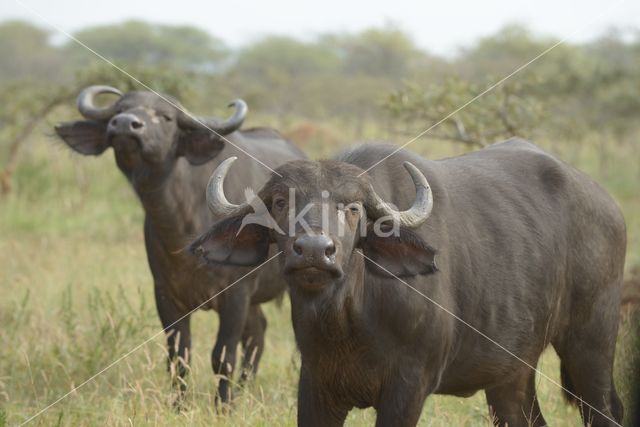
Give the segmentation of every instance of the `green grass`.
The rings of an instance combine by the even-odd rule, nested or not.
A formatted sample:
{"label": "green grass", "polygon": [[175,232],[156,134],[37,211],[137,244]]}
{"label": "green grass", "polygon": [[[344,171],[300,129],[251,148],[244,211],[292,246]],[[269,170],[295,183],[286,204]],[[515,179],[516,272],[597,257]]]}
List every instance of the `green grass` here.
{"label": "green grass", "polygon": [[[26,150],[16,174],[14,194],[0,201],[0,348],[0,427],[21,423],[161,329],[154,305],[151,280],[146,261],[141,230],[142,212],[131,189],[115,168],[111,152],[100,158],[79,158],[50,140],[38,140]],[[186,409],[178,414],[169,407],[170,389],[165,367],[163,339],[160,335],[34,420],[33,425],[87,426],[92,425],[191,425],[252,426],[295,425],[297,376],[300,363],[290,323],[288,300],[280,307],[270,303],[265,307],[269,323],[266,349],[258,377],[245,390],[236,392],[233,411],[226,415],[216,414],[213,403],[216,381],[210,369],[209,356],[217,329],[217,317],[211,312],[197,312],[193,318],[193,356]],[[640,265],[640,190],[637,147],[613,147],[608,168],[602,171],[595,151],[587,146],[580,149],[555,146],[560,155],[598,179],[613,193],[625,211],[629,230],[629,266]],[[435,395],[427,400],[420,426],[466,426],[489,425],[486,404],[482,392],[468,399]],[[634,349],[640,348],[633,326],[639,319],[627,315],[622,323],[615,374],[622,397],[628,402],[632,375],[630,366]],[[545,418],[553,426],[579,426],[579,412],[563,403],[560,390],[553,383],[538,377],[538,390]],[[461,149],[430,141],[419,141],[412,148],[433,158],[451,155]],[[538,368],[559,383],[558,360],[552,350],[545,353]],[[376,416],[373,410],[352,411],[347,425],[372,425]]]}

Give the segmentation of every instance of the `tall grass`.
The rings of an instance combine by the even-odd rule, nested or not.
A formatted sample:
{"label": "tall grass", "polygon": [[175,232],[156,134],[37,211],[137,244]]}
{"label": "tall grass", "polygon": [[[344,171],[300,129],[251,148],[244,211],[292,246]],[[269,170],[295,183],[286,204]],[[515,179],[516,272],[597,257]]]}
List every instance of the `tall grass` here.
{"label": "tall grass", "polygon": [[[28,147],[16,173],[15,192],[0,201],[0,349],[0,427],[22,422],[161,329],[155,310],[152,285],[146,262],[141,229],[142,212],[131,189],[116,169],[110,151],[99,158],[80,158],[49,139],[40,139]],[[243,390],[237,390],[231,414],[217,414],[213,406],[216,381],[210,369],[209,357],[217,329],[217,316],[207,311],[193,315],[193,355],[186,408],[177,414],[169,405],[170,385],[165,369],[165,351],[161,335],[32,421],[34,425],[86,426],[91,425],[245,425],[249,426],[295,425],[297,376],[300,363],[290,324],[288,301],[281,307],[266,305],[269,324],[265,354],[258,377]],[[629,232],[629,265],[640,265],[640,190],[637,146],[612,147],[608,168],[603,170],[595,149],[588,144],[582,146],[556,145],[541,141],[564,158],[595,177],[615,196],[625,211]],[[420,426],[489,425],[488,412],[482,392],[468,399],[435,395],[427,401]],[[640,320],[630,314],[623,319],[616,362],[616,381],[628,407],[633,372],[632,363],[640,344],[633,326]],[[578,410],[564,405],[559,388],[544,379],[538,379],[538,389],[544,416],[551,425],[580,425]],[[456,154],[460,148],[429,140],[416,142],[411,149],[434,158]],[[552,350],[545,353],[538,368],[559,383],[559,362]],[[348,425],[371,425],[376,415],[372,409],[351,412]]]}

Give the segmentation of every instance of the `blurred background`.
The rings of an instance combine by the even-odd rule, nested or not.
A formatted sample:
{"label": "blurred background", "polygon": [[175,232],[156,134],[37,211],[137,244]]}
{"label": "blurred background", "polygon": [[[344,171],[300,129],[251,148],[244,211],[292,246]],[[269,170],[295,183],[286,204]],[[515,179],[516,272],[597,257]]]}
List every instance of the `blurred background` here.
{"label": "blurred background", "polygon": [[[637,363],[640,281],[640,4],[586,1],[578,9],[568,1],[492,1],[475,4],[453,1],[426,6],[405,0],[370,4],[325,1],[322,5],[288,0],[207,5],[185,0],[170,7],[154,2],[52,2],[20,0],[3,5],[0,13],[0,289],[0,426],[19,423],[159,330],[142,238],[142,210],[109,151],[98,159],[75,156],[52,135],[55,122],[76,119],[75,96],[88,84],[107,84],[125,91],[142,87],[86,49],[91,48],[155,90],[177,97],[186,108],[199,115],[226,116],[225,105],[236,96],[247,100],[250,110],[246,125],[274,126],[314,158],[326,157],[357,141],[407,142],[546,50],[546,54],[406,147],[432,159],[461,154],[515,135],[529,139],[595,178],[615,197],[625,213],[629,236],[627,275],[616,366],[617,380],[627,408],[633,407],[632,384],[639,375]],[[282,308],[269,305],[268,346],[258,378],[238,399],[231,415],[216,414],[212,404],[215,387],[208,360],[218,321],[210,312],[196,315],[189,409],[177,415],[168,407],[162,338],[156,339],[33,422],[37,425],[210,425],[294,425],[298,358],[290,326],[287,300]],[[429,399],[420,425],[489,425],[484,397],[479,394],[470,399],[439,397]],[[538,380],[543,412],[552,425],[579,425],[578,411],[563,406],[560,389],[544,380]],[[551,349],[539,367],[548,375],[557,379],[558,363]],[[350,425],[372,425],[373,411],[357,411],[349,418]]]}

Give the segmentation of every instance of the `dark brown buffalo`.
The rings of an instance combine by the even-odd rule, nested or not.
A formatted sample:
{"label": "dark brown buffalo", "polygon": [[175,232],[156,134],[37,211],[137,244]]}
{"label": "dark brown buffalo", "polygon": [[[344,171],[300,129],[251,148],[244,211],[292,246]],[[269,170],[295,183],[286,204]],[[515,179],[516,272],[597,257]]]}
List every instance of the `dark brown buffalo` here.
{"label": "dark brown buffalo", "polygon": [[[235,239],[240,221],[251,209],[242,205],[193,243],[190,249],[212,263],[255,265],[266,259],[266,243],[277,241],[284,278],[289,282],[293,324],[302,359],[298,396],[298,423],[305,426],[340,426],[352,407],[376,407],[378,426],[416,425],[426,397],[433,393],[469,396],[483,389],[497,424],[510,426],[545,425],[536,397],[534,365],[550,342],[560,356],[562,384],[569,399],[581,403],[584,422],[594,426],[611,426],[622,420],[623,409],[612,376],[626,244],[625,220],[610,195],[588,177],[526,141],[512,140],[470,154],[434,162],[402,150],[366,173],[361,173],[392,152],[393,146],[367,145],[358,147],[331,161],[294,161],[281,166],[259,193],[282,233],[255,224],[246,226]],[[210,194],[210,200],[226,209],[219,194]],[[290,209],[307,222],[290,221]],[[287,196],[291,188],[295,189],[295,207]],[[214,174],[223,180],[227,164]],[[366,234],[357,231],[364,223]]]}
{"label": "dark brown buffalo", "polygon": [[[198,119],[177,109],[178,104],[176,100],[149,92],[131,92],[123,95],[113,87],[93,86],[83,90],[78,99],[78,109],[88,119],[62,124],[56,127],[56,133],[75,151],[87,155],[99,155],[109,148],[113,148],[117,165],[129,180],[140,200],[145,211],[144,232],[148,260],[154,281],[157,308],[163,326],[167,331],[167,341],[171,368],[177,369],[182,390],[185,383],[180,380],[185,375],[191,343],[189,312],[250,271],[248,268],[205,268],[183,250],[194,235],[202,232],[215,221],[215,216],[208,210],[203,190],[211,173],[222,160],[232,155],[240,156],[242,165],[234,171],[226,186],[230,199],[244,201],[243,189],[264,182],[270,171],[244,153],[250,154],[272,168],[289,160],[304,158],[303,153],[272,129],[260,128],[239,131],[248,109],[242,100],[234,101],[235,113],[229,120]],[[228,377],[234,373],[237,344],[242,341],[246,357],[243,363],[243,376],[256,371],[263,349],[266,320],[259,305],[281,294],[287,286],[275,269],[267,267],[243,280],[207,303],[201,308],[217,310],[221,321],[211,361],[215,373]],[[118,102],[100,109],[94,105],[94,97],[106,93],[118,95]],[[228,381],[223,378],[219,386],[220,398],[226,402],[229,397]],[[198,123],[203,123],[215,133]]]}

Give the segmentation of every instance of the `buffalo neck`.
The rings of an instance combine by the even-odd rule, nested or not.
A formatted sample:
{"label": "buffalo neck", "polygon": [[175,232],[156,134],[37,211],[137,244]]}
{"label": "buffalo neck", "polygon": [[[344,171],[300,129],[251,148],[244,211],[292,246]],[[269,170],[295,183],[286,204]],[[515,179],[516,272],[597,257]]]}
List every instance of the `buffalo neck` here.
{"label": "buffalo neck", "polygon": [[295,285],[291,287],[292,311],[292,316],[297,338],[301,351],[305,352],[305,348],[317,348],[320,344],[328,342],[352,344],[353,337],[358,335],[359,325],[366,321],[368,314],[365,309],[366,288],[364,283],[365,275],[364,261],[359,254],[353,252],[348,266],[345,269],[346,273],[344,277],[319,293],[309,295],[298,289]]}
{"label": "buffalo neck", "polygon": [[206,184],[206,176],[198,186],[198,177],[192,168],[184,162],[179,162],[169,171],[158,172],[154,171],[138,179],[132,179],[131,182],[143,206],[148,224],[162,243],[166,250],[174,252],[184,247],[190,238],[207,225],[203,223],[201,206],[204,202],[204,195]]}

